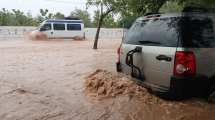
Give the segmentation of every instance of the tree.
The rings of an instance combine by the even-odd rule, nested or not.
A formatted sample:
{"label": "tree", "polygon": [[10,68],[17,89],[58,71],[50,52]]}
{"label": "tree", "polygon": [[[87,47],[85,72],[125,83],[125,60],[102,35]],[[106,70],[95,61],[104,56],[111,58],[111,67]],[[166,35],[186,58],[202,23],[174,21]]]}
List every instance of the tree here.
{"label": "tree", "polygon": [[133,23],[136,19],[138,16],[134,15],[121,15],[121,16],[118,20],[118,27],[126,28],[130,28],[131,27]]}
{"label": "tree", "polygon": [[[99,7],[99,17],[95,39],[93,48],[96,49],[97,49],[98,40],[99,36],[100,29],[103,23],[105,17],[108,16],[112,11],[112,13],[117,12],[121,14],[122,18],[122,22],[128,21],[126,22],[129,23],[130,21],[134,21],[130,18],[132,17],[136,18],[143,15],[148,12],[157,13],[158,13],[160,9],[163,5],[167,5],[161,10],[165,11],[167,9],[171,10],[174,8],[169,4],[174,5],[177,7],[177,11],[182,9],[185,6],[189,5],[193,5],[193,3],[197,3],[202,6],[210,7],[214,7],[215,5],[215,1],[213,0],[88,0],[88,2],[87,4],[93,6],[91,5],[97,6],[98,9]],[[173,4],[174,2],[180,4]],[[129,26],[131,25],[126,25]]]}
{"label": "tree", "polygon": [[114,18],[114,15],[113,14],[109,14],[105,17],[103,26],[106,28],[116,28],[117,27],[117,23]]}
{"label": "tree", "polygon": [[40,12],[41,16],[45,17],[49,11],[47,10],[49,9],[42,10],[44,9],[40,9]]}
{"label": "tree", "polygon": [[163,4],[165,4],[167,0],[118,0],[122,2],[123,8],[122,6],[119,12],[123,15],[126,16],[134,16],[139,17],[137,16],[142,16],[146,13],[150,12],[157,13]]}
{"label": "tree", "polygon": [[[109,14],[104,18],[103,22],[104,21],[102,25],[102,27],[109,28],[114,28],[118,27],[118,23],[115,21],[114,16],[113,14]],[[94,11],[94,15],[93,18],[94,18],[92,23],[94,27],[98,27],[97,26],[99,20],[100,12],[98,11]]]}
{"label": "tree", "polygon": [[92,20],[93,27],[97,27],[99,19],[101,18],[99,18],[100,16],[100,12],[101,11],[98,10],[94,11],[93,22]]}
{"label": "tree", "polygon": [[179,4],[179,2],[175,1],[168,1],[160,8],[160,12],[162,13],[173,12],[178,12],[182,11],[184,7],[184,3]]}
{"label": "tree", "polygon": [[184,5],[187,6],[189,5],[190,6],[197,6],[210,8],[214,8],[215,6],[215,1],[213,0],[176,0],[180,3],[186,4]]}
{"label": "tree", "polygon": [[14,15],[10,12],[4,8],[3,8],[1,12],[0,10],[0,25],[3,26],[8,26],[10,24],[16,24],[13,22],[16,22],[11,19],[14,19]]}
{"label": "tree", "polygon": [[3,26],[12,26],[10,25],[15,26],[34,26],[38,24],[37,20],[32,17],[30,13],[27,13],[27,15],[20,11],[21,10],[17,10],[13,9],[12,11],[7,10],[3,8],[4,9],[0,10],[0,25]]}
{"label": "tree", "polygon": [[58,12],[54,14],[53,13],[49,13],[49,10],[48,9],[42,10],[44,9],[40,9],[40,14],[41,15],[37,16],[37,18],[40,23],[48,19],[64,19],[65,17],[66,16],[62,13]]}
{"label": "tree", "polygon": [[215,6],[215,1],[213,0],[170,0],[166,2],[160,9],[161,12],[178,12],[182,11],[184,7],[189,6],[197,7],[210,8],[214,8]]}
{"label": "tree", "polygon": [[161,7],[167,0],[88,0],[88,1],[87,5],[96,6],[99,10],[99,17],[95,39],[93,48],[96,49],[97,49],[99,35],[101,27],[104,21],[104,18],[108,16],[110,12],[111,13],[116,13],[118,12],[122,14],[122,15],[129,16],[139,16],[144,14],[147,12],[158,12]]}
{"label": "tree", "polygon": [[75,9],[72,13],[71,11],[70,17],[74,17],[79,18],[82,20],[83,20],[84,23],[86,27],[92,27],[92,25],[89,12],[85,10],[77,9]]}
{"label": "tree", "polygon": [[53,14],[49,15],[49,17],[57,19],[64,19],[65,17],[65,15],[59,12],[55,13],[57,14],[51,15]]}
{"label": "tree", "polygon": [[51,16],[49,15],[48,15],[48,11],[49,13],[48,9],[42,10],[44,9],[40,9],[40,14],[37,18],[40,23],[41,23],[48,18],[48,16]]}
{"label": "tree", "polygon": [[121,8],[118,6],[121,6],[121,2],[120,2],[117,0],[88,0],[87,5],[90,6],[88,5],[92,6],[96,6],[99,10],[99,18],[97,26],[97,30],[94,43],[93,49],[97,49],[98,42],[100,30],[103,23],[104,19],[108,14],[112,12],[117,11],[118,8]]}

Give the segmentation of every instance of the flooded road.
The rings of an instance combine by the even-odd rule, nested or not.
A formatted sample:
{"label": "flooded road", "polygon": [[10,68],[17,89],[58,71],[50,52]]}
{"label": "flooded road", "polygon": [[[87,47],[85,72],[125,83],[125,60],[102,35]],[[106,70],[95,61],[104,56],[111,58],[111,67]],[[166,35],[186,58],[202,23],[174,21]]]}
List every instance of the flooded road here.
{"label": "flooded road", "polygon": [[[115,71],[116,49],[120,45],[120,40],[104,40],[100,41],[99,50],[92,50],[93,41],[64,41],[56,40],[54,41],[1,41],[0,44],[0,100],[0,116],[1,120],[162,120],[203,120],[215,120],[214,114],[215,112],[215,105],[206,102],[202,100],[192,100],[180,102],[167,102],[151,95],[143,88],[139,87],[128,81],[129,78],[122,75],[117,75]],[[93,88],[89,86],[93,80],[97,80],[99,83],[92,83]],[[86,80],[88,80],[88,85],[90,90],[86,91]]]}

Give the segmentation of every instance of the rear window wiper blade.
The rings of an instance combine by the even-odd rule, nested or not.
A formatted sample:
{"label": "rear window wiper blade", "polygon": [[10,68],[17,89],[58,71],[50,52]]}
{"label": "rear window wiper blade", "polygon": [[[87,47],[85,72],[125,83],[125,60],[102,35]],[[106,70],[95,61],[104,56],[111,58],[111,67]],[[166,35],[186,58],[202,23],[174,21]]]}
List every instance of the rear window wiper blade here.
{"label": "rear window wiper blade", "polygon": [[160,44],[162,43],[151,41],[138,41],[139,43],[144,44]]}

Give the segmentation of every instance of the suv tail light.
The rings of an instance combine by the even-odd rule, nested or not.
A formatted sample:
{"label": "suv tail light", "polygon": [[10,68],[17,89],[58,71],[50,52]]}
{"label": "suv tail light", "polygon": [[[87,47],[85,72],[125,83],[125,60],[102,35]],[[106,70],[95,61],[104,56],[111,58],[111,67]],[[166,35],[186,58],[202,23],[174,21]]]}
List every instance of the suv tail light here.
{"label": "suv tail light", "polygon": [[196,73],[196,64],[195,57],[193,52],[179,51],[177,51],[175,56],[174,71],[174,76],[194,76]]}

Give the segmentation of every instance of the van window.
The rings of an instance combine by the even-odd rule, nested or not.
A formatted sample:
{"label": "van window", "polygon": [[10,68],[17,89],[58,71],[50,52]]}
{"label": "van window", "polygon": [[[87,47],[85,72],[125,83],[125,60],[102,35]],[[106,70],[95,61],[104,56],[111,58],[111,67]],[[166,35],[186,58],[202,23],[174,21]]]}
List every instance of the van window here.
{"label": "van window", "polygon": [[124,43],[137,45],[154,46],[177,47],[178,38],[179,34],[177,25],[178,21],[178,18],[174,17],[171,18],[159,18],[147,20],[139,21],[134,24],[128,32],[126,36],[125,35]]}
{"label": "van window", "polygon": [[73,31],[80,30],[81,30],[81,24],[67,24],[67,30],[71,31],[75,30]]}
{"label": "van window", "polygon": [[51,24],[47,23],[43,25],[40,29],[40,31],[46,31],[51,30]]}
{"label": "van window", "polygon": [[65,30],[65,24],[54,23],[53,26],[55,31],[56,30]]}
{"label": "van window", "polygon": [[191,17],[184,17],[182,18],[180,23],[181,29],[181,41],[180,45],[183,47],[199,48],[201,47],[206,48],[215,47],[215,43],[214,28],[214,21],[208,17],[198,17],[193,16]]}

